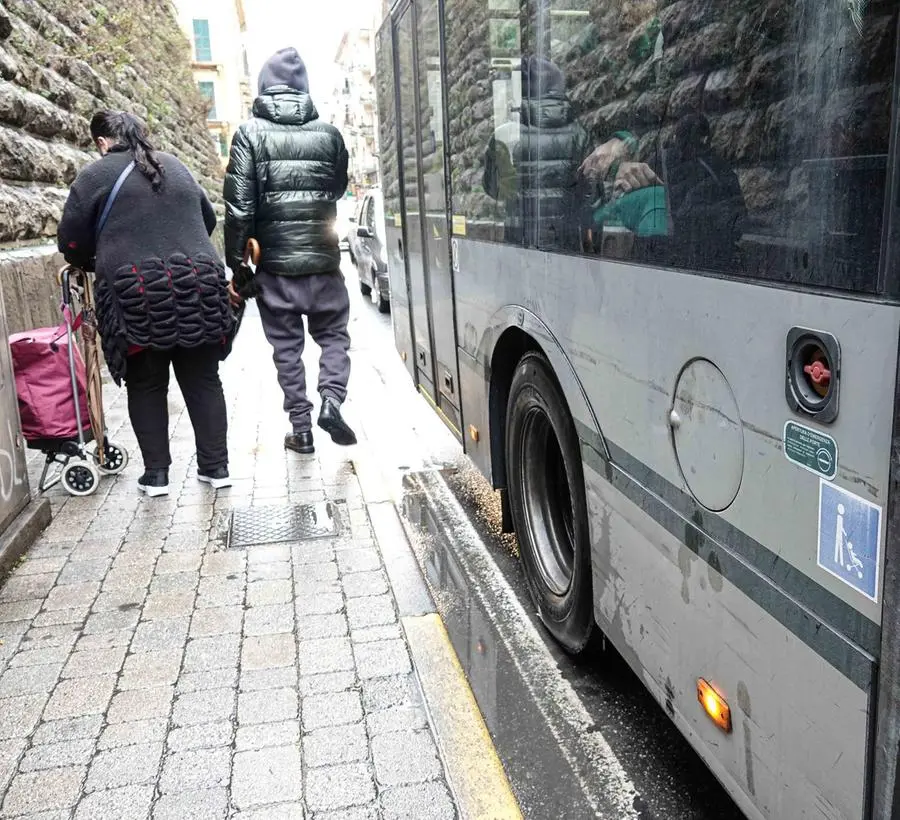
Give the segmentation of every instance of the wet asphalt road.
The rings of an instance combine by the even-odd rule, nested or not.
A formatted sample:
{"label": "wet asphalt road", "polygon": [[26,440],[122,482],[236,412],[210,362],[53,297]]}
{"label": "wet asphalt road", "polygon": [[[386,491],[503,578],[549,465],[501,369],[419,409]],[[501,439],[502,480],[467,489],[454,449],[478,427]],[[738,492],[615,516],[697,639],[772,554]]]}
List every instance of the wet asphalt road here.
{"label": "wet asphalt road", "polygon": [[629,817],[645,820],[741,820],[741,813],[617,652],[600,644],[576,662],[561,651],[543,631],[527,594],[513,537],[499,534],[499,509],[496,498],[424,401],[417,397],[394,349],[390,317],[381,315],[357,290],[355,273],[345,260],[346,279],[351,292],[354,376],[375,414],[361,423],[383,427],[378,456],[386,473],[394,476],[411,540],[526,819],[600,817],[612,820]]}

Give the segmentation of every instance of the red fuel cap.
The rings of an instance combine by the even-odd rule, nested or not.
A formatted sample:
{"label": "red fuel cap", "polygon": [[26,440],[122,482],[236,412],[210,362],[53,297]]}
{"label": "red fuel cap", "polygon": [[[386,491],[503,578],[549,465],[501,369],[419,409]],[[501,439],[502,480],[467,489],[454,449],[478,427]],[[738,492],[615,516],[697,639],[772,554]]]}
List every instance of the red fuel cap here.
{"label": "red fuel cap", "polygon": [[818,386],[825,386],[830,383],[831,373],[825,364],[822,360],[817,360],[804,367],[804,371],[810,378],[813,383]]}

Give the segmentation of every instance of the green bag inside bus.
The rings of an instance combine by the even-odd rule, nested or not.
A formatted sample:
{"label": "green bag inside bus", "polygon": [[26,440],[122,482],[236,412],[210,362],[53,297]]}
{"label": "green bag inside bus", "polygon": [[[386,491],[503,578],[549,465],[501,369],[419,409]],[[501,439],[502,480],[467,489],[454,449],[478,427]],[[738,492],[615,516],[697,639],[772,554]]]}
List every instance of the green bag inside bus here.
{"label": "green bag inside bus", "polygon": [[641,237],[668,236],[668,221],[666,192],[664,186],[652,186],[629,192],[594,210],[593,217],[595,224],[599,226],[615,226],[624,227]]}

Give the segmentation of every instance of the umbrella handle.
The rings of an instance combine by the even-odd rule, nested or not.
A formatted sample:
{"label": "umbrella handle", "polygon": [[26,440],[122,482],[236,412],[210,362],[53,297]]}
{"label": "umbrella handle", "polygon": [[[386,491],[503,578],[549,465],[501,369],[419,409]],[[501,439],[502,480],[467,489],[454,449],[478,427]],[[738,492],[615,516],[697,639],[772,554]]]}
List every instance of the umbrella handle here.
{"label": "umbrella handle", "polygon": [[86,273],[79,268],[70,264],[66,264],[59,269],[56,279],[58,284],[62,286],[64,278],[74,276],[84,276]]}
{"label": "umbrella handle", "polygon": [[[73,301],[72,296],[72,281],[74,277],[76,287],[80,287],[86,292],[91,290],[88,273],[72,265],[68,264],[59,269],[56,277],[62,293],[62,301],[64,305],[71,305]],[[81,300],[81,295],[77,294]]]}
{"label": "umbrella handle", "polygon": [[62,295],[62,300],[64,304],[69,304],[71,301],[70,290],[70,278],[75,270],[71,265],[64,265],[59,271],[57,275],[57,282],[61,289]]}

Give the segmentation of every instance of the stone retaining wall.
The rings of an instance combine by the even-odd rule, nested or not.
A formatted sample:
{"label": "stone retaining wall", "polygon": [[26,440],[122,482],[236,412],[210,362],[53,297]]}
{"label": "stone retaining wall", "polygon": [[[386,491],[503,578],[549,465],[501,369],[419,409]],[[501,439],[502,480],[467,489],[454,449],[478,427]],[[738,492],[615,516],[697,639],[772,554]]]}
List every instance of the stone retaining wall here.
{"label": "stone retaining wall", "polygon": [[190,70],[190,46],[177,24],[169,0],[0,0],[0,250],[0,272],[11,331],[57,321],[59,297],[54,276],[62,260],[46,246],[53,241],[69,186],[82,166],[96,158],[89,135],[89,117],[103,107],[129,110],[146,119],[156,146],[180,157],[204,185],[217,207],[221,206],[221,167],[205,124],[205,105],[194,84]]}

